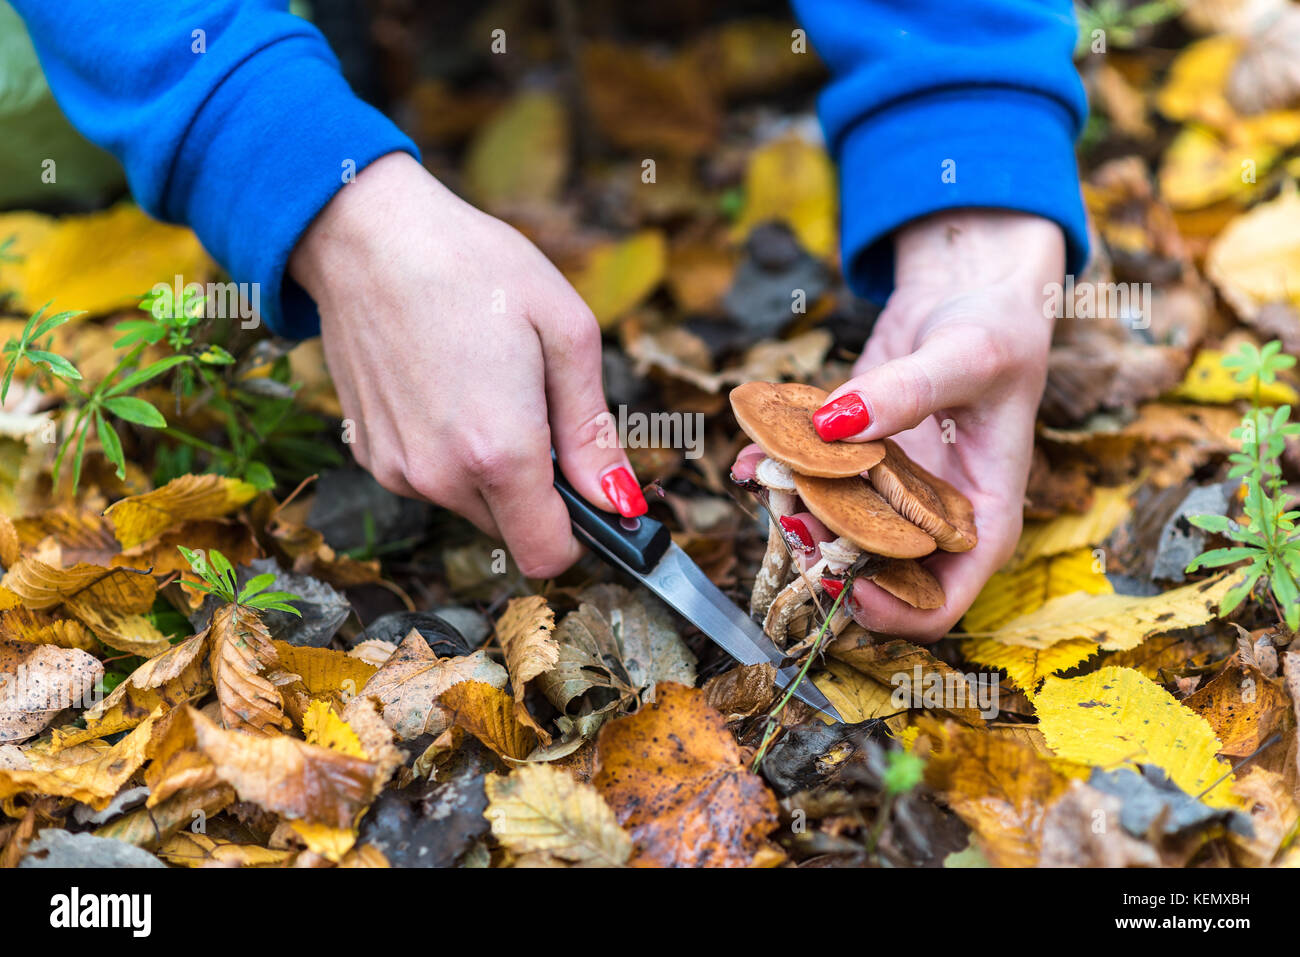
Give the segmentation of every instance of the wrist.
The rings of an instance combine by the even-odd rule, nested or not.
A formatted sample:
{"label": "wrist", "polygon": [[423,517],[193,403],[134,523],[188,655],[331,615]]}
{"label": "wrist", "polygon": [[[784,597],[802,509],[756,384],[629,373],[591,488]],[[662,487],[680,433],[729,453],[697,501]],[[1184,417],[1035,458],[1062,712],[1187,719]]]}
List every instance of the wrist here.
{"label": "wrist", "polygon": [[379,158],[361,170],[353,181],[344,185],[301,234],[288,262],[290,275],[320,304],[329,301],[333,286],[349,284],[347,278],[358,265],[362,268],[377,255],[384,256],[383,247],[394,242],[394,225],[403,208],[402,196],[410,198],[414,190],[423,189],[436,182],[412,156],[397,151]]}
{"label": "wrist", "polygon": [[958,209],[941,212],[907,224],[894,233],[896,285],[941,285],[948,291],[982,288],[996,285],[1011,289],[1027,288],[1037,297],[1046,283],[1060,281],[1065,271],[1065,238],[1058,224],[1038,216],[1003,210]]}

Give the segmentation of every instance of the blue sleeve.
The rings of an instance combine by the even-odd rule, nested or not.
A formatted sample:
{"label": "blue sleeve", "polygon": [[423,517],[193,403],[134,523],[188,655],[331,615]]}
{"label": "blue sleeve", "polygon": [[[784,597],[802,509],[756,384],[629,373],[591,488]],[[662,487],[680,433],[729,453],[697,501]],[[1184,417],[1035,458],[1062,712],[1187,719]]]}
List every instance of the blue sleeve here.
{"label": "blue sleeve", "polygon": [[812,44],[833,73],[818,105],[829,147],[840,169],[843,262],[852,289],[881,304],[893,289],[893,231],[911,220],[942,210],[963,207],[992,207],[1032,213],[1057,222],[1066,237],[1068,271],[1080,273],[1087,258],[1087,230],[1072,142],[1086,119],[1088,105],[1071,58],[1077,30],[1069,0],[792,0]]}
{"label": "blue sleeve", "polygon": [[190,225],[209,252],[239,282],[258,282],[262,317],[277,333],[296,338],[319,331],[315,304],[284,272],[298,237],[346,181],[345,174],[395,150],[419,155],[413,143],[386,117],[359,99],[349,88],[324,37],[310,23],[287,12],[286,0],[12,0],[28,27],[51,88],[68,118],[88,138],[112,152],[123,163],[134,198],[154,217]]}

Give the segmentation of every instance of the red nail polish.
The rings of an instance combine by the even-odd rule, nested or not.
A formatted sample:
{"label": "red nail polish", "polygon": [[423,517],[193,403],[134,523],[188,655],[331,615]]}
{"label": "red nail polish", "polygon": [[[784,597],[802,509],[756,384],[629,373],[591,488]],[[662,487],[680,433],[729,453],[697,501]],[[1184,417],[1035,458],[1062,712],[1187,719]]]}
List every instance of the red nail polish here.
{"label": "red nail polish", "polygon": [[838,599],[844,587],[845,582],[841,579],[837,579],[822,577],[820,583],[832,601]]}
{"label": "red nail polish", "polygon": [[609,471],[601,478],[600,483],[603,492],[622,517],[629,518],[637,517],[646,513],[648,506],[640,487],[630,471],[625,467],[619,467]]}
{"label": "red nail polish", "polygon": [[789,516],[782,516],[778,521],[785,533],[785,537],[791,546],[799,548],[804,551],[811,551],[815,543],[806,525],[802,520]]}
{"label": "red nail polish", "polygon": [[864,430],[870,423],[870,415],[860,395],[856,393],[849,393],[827,404],[813,414],[813,424],[820,437],[825,441],[834,441],[854,435]]}

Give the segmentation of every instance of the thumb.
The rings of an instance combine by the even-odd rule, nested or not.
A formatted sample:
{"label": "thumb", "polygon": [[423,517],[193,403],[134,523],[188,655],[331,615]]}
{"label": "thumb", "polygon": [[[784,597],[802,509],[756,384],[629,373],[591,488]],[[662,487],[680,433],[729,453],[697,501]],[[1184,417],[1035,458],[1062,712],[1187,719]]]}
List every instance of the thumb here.
{"label": "thumb", "polygon": [[607,408],[602,385],[601,338],[597,322],[585,305],[576,310],[577,316],[563,325],[540,330],[544,355],[547,399],[552,442],[565,477],[583,497],[594,504],[629,518],[644,514],[649,507],[620,442],[616,419]]}
{"label": "thumb", "polygon": [[972,404],[997,386],[997,353],[988,335],[969,335],[960,326],[936,329],[914,353],[885,362],[857,375],[832,392],[825,405],[813,415],[814,426],[823,440],[869,441],[915,428],[936,412]]}

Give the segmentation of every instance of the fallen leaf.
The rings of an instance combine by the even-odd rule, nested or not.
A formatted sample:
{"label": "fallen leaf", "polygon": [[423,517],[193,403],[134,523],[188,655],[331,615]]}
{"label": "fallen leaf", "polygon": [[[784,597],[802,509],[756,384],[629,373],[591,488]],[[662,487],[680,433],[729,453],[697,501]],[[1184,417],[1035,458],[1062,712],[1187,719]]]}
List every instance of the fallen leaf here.
{"label": "fallen leaf", "polygon": [[527,764],[514,769],[509,776],[491,775],[485,779],[489,804],[484,816],[491,822],[493,834],[502,845],[517,855],[542,855],[566,865],[617,867],[626,864],[633,851],[632,841],[619,825],[614,814],[595,787],[577,780],[550,765]]}
{"label": "fallen leaf", "polygon": [[1091,507],[1083,514],[1065,514],[1045,522],[1026,522],[1015,552],[1002,571],[1012,571],[1036,559],[1072,552],[1090,546],[1099,546],[1131,512],[1130,496],[1135,488],[1130,485],[1116,487],[1099,487],[1095,489]]}
{"label": "fallen leaf", "polygon": [[[1286,189],[1276,198],[1258,205],[1234,219],[1217,236],[1207,252],[1205,267],[1207,276],[1243,321],[1253,322],[1266,305],[1287,302],[1294,308],[1300,308],[1300,220],[1300,196],[1295,189]],[[1209,363],[1195,364],[1199,379],[1193,380],[1190,374],[1183,388],[1220,395],[1226,385],[1215,379],[1213,384],[1200,374]],[[1250,386],[1233,382],[1229,392]],[[1225,401],[1217,397],[1204,401]]]}
{"label": "fallen leaf", "polygon": [[1234,807],[1240,802],[1232,794],[1231,767],[1216,756],[1222,747],[1207,721],[1136,670],[1111,666],[1077,678],[1048,677],[1035,701],[1040,726],[1050,747],[1061,757],[1108,769],[1149,763],[1161,768],[1182,790],[1214,807]]}
{"label": "fallen leaf", "polygon": [[657,230],[646,230],[625,239],[596,244],[588,251],[581,267],[567,274],[567,278],[595,315],[602,329],[612,328],[613,324],[638,305],[663,281],[667,270],[667,244],[663,233]]}
{"label": "fallen leaf", "polygon": [[[1223,367],[1221,363],[1226,354],[1218,350],[1205,349],[1198,352],[1182,383],[1170,393],[1170,398],[1207,403],[1228,403],[1243,399],[1255,399],[1255,386],[1250,382],[1237,382],[1232,371]],[[1262,383],[1259,388],[1259,402],[1264,405],[1293,404],[1300,400],[1300,394],[1292,387],[1281,380],[1268,383]]]}
{"label": "fallen leaf", "polygon": [[767,843],[767,835],[777,826],[776,801],[761,779],[740,763],[739,749],[720,714],[705,703],[703,692],[677,684],[661,683],[656,701],[635,714],[606,723],[597,741],[596,772],[592,781],[632,837],[637,850],[631,864],[645,866],[750,866]]}
{"label": "fallen leaf", "polygon": [[156,852],[158,856],[170,864],[186,867],[282,867],[293,856],[291,851],[264,847],[253,843],[243,843],[218,838],[182,829],[160,844]]}
{"label": "fallen leaf", "polygon": [[439,695],[438,702],[447,714],[448,726],[463,728],[503,758],[521,760],[527,758],[539,744],[540,729],[520,704],[502,689],[480,681],[468,680],[453,684]]}
{"label": "fallen leaf", "polygon": [[36,736],[64,709],[83,706],[90,701],[104,672],[102,664],[93,656],[79,650],[0,639],[0,744],[15,744]]}
{"label": "fallen leaf", "polygon": [[249,606],[227,604],[216,610],[208,629],[208,663],[220,706],[223,727],[265,734],[290,727],[290,721],[284,712],[284,701],[276,681],[284,672],[269,634],[257,611]]}
{"label": "fallen leaf", "polygon": [[478,129],[466,152],[465,167],[466,190],[476,203],[490,210],[508,210],[513,207],[544,204],[553,201],[567,173],[569,148],[567,122],[563,105],[558,97],[548,92],[527,91],[505,105]]}
{"label": "fallen leaf", "polygon": [[824,149],[793,134],[768,143],[751,154],[745,175],[745,204],[734,228],[734,238],[741,242],[755,226],[774,220],[787,224],[807,251],[822,260],[832,255],[835,243],[837,199],[834,168]]}
{"label": "fallen leaf", "polygon": [[512,599],[496,625],[497,638],[505,654],[507,667],[516,700],[522,702],[527,682],[552,669],[559,659],[559,645],[552,636],[555,626],[554,613],[544,597],[536,595]]}
{"label": "fallen leaf", "polygon": [[255,487],[241,480],[210,474],[181,476],[153,491],[123,499],[110,506],[104,513],[111,519],[118,539],[124,548],[134,548],[181,522],[220,518],[251,500],[257,491]]}

